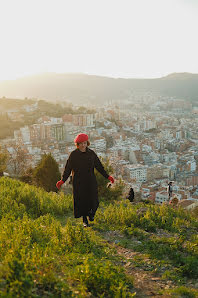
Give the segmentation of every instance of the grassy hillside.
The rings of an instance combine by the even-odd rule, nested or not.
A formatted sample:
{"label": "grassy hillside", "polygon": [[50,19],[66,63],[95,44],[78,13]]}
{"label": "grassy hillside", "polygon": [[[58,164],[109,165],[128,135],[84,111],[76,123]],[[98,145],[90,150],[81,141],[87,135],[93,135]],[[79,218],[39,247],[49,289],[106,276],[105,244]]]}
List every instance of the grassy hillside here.
{"label": "grassy hillside", "polygon": [[81,219],[75,220],[72,213],[72,197],[54,193],[49,193],[29,185],[5,177],[0,179],[0,297],[151,297],[160,295],[160,297],[196,297],[197,293],[198,261],[197,240],[197,219],[189,213],[182,210],[175,210],[169,207],[139,204],[133,205],[127,200],[106,202],[102,200],[94,222],[89,228],[83,229]]}

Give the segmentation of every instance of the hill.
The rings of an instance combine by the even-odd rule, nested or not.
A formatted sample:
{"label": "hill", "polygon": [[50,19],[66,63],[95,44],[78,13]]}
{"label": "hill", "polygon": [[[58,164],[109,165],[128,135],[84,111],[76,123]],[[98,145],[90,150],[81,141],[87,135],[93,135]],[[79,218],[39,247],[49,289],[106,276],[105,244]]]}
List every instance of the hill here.
{"label": "hill", "polygon": [[72,197],[54,193],[48,193],[43,190],[3,176],[0,180],[0,269],[0,297],[7,297],[154,297],[173,297],[196,297],[197,293],[198,262],[197,253],[197,220],[192,214],[181,209],[175,210],[168,206],[161,206],[147,205],[142,203],[132,204],[127,200],[106,202],[102,200],[94,222],[89,228],[83,229],[81,220],[74,220],[72,213]]}
{"label": "hill", "polygon": [[174,96],[186,99],[196,103],[198,98],[198,74],[183,73],[171,74],[163,78],[151,79],[134,79],[112,78],[82,74],[66,74],[47,73],[25,77],[10,81],[0,81],[0,97],[4,96],[14,98],[16,97],[21,98],[29,97],[50,100],[69,100],[76,103],[81,103],[90,100],[95,104],[110,100],[120,100],[128,98],[128,97],[131,92],[148,91],[156,92],[163,95]]}

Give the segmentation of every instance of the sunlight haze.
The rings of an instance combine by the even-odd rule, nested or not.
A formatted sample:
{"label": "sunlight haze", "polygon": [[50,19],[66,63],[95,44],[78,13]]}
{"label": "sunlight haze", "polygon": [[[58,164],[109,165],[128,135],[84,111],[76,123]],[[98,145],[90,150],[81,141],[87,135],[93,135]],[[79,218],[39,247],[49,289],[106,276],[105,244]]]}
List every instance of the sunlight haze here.
{"label": "sunlight haze", "polygon": [[76,72],[116,77],[146,78],[161,77],[173,72],[187,72],[198,73],[197,55],[198,49],[197,37],[198,19],[198,2],[191,0],[85,0],[55,0],[30,0],[22,1],[0,0],[0,9],[1,13],[0,26],[1,45],[0,50],[0,80],[13,79],[23,76],[43,72],[54,72],[61,73]]}

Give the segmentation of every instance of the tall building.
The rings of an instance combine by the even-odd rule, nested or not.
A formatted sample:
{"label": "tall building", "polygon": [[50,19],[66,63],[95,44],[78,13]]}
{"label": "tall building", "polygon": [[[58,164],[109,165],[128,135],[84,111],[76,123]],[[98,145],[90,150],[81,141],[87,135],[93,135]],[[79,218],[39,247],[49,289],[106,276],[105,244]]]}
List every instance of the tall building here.
{"label": "tall building", "polygon": [[94,125],[94,114],[76,114],[78,115],[73,115],[73,124],[77,126],[84,126],[93,127]]}
{"label": "tall building", "polygon": [[51,136],[57,140],[58,141],[62,141],[66,139],[66,133],[64,124],[55,124],[51,126]]}
{"label": "tall building", "polygon": [[126,169],[128,172],[130,176],[130,178],[136,180],[136,182],[146,182],[147,180],[147,168],[148,168],[147,166],[139,165],[126,165]]}
{"label": "tall building", "polygon": [[27,126],[20,128],[22,139],[24,143],[26,143],[30,142],[30,131],[28,126]]}

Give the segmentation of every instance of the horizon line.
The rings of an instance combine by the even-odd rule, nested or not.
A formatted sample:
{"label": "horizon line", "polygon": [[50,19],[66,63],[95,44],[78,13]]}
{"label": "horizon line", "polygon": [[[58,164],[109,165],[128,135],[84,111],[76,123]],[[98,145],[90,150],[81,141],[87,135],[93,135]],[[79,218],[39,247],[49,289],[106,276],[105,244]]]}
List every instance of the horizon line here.
{"label": "horizon line", "polygon": [[16,80],[28,78],[37,76],[54,74],[61,75],[82,75],[93,76],[109,78],[116,79],[146,79],[150,80],[155,79],[159,79],[167,77],[172,75],[185,74],[195,75],[198,74],[198,73],[187,72],[175,72],[169,73],[160,77],[138,77],[140,76],[134,77],[126,77],[105,75],[97,74],[82,72],[57,72],[53,71],[55,72],[38,72],[30,74],[24,75],[22,75],[16,78],[8,79],[0,79],[0,82],[16,81]]}

